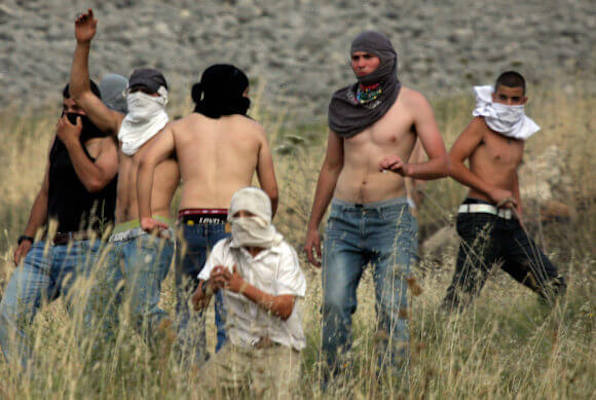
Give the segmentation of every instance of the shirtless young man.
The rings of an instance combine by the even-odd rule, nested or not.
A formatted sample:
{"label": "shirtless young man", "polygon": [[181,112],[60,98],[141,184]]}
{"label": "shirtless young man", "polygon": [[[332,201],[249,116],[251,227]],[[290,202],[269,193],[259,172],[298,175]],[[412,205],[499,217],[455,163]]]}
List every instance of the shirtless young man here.
{"label": "shirtless young man", "polygon": [[[378,328],[385,338],[379,361],[386,360],[394,367],[407,359],[408,327],[403,312],[406,308],[406,278],[417,249],[416,236],[417,226],[407,204],[404,176],[419,179],[435,179],[447,175],[447,155],[431,107],[422,94],[402,86],[397,79],[397,55],[388,38],[378,32],[367,31],[354,38],[351,49],[351,66],[359,82],[335,92],[329,108],[329,132],[327,152],[319,177],[307,233],[305,249],[310,262],[320,267],[313,253],[322,256],[318,228],[327,207],[333,197],[325,239],[322,278],[324,296],[323,309],[323,351],[332,373],[338,372],[342,362],[338,358],[338,351],[346,351],[350,346],[351,315],[356,309],[356,289],[365,267],[370,262],[374,269]],[[429,158],[428,162],[411,164],[401,160],[408,160],[418,137]]]}
{"label": "shirtless young man", "polygon": [[[450,151],[451,169],[450,173],[453,178],[470,188],[468,195],[460,207],[457,222],[457,230],[462,239],[459,249],[455,273],[442,305],[445,310],[461,309],[479,293],[485,282],[494,262],[504,261],[502,268],[515,279],[539,294],[546,302],[551,302],[565,291],[566,285],[562,276],[558,275],[556,268],[527,235],[521,224],[522,211],[517,170],[522,160],[525,140],[540,129],[535,123],[524,115],[525,93],[525,79],[516,71],[507,71],[500,75],[493,88],[489,86],[476,87],[477,105],[473,113],[475,117],[458,138]],[[469,158],[469,168],[463,164]]]}
{"label": "shirtless young man", "polygon": [[[176,275],[178,328],[183,357],[195,358],[195,362],[201,363],[205,356],[205,333],[204,320],[195,314],[191,317],[187,303],[198,284],[198,276],[204,265],[208,251],[221,239],[229,236],[226,230],[227,211],[233,194],[242,187],[249,186],[256,170],[260,185],[270,198],[274,213],[277,207],[278,192],[271,153],[262,126],[245,115],[251,101],[247,97],[249,81],[245,74],[233,65],[213,65],[203,72],[200,83],[193,85],[192,97],[196,105],[195,112],[170,124],[151,146],[140,162],[137,184],[139,203],[139,215],[143,229],[150,230],[162,224],[151,217],[152,213],[150,203],[154,197],[157,169],[162,161],[175,156],[178,160],[183,187],[178,217],[182,229],[178,238]],[[216,352],[222,346],[226,338],[225,334],[222,297],[220,293],[216,298],[216,322],[218,333]]]}
{"label": "shirtless young man", "polygon": [[[110,240],[113,245],[104,283],[104,294],[95,295],[98,302],[108,302],[104,295],[115,298],[116,294],[110,292],[116,289],[120,280],[126,279],[127,299],[130,303],[131,317],[138,330],[143,328],[145,335],[154,332],[154,328],[168,315],[158,307],[161,284],[168,272],[174,249],[174,236],[172,231],[169,236],[163,233],[156,237],[144,232],[139,223],[136,190],[137,169],[139,161],[169,120],[164,106],[167,102],[167,84],[162,74],[155,69],[137,69],[130,75],[127,99],[128,111],[126,115],[108,108],[88,89],[88,59],[91,41],[96,32],[97,21],[90,10],[75,21],[75,34],[77,41],[71,73],[71,90],[74,98],[95,124],[103,130],[118,136],[120,142],[116,215],[116,224]],[[177,163],[173,158],[163,159],[156,169],[150,207],[154,217],[167,223],[170,218],[170,203],[178,184],[179,176]],[[106,310],[106,316],[113,317],[118,313]]]}

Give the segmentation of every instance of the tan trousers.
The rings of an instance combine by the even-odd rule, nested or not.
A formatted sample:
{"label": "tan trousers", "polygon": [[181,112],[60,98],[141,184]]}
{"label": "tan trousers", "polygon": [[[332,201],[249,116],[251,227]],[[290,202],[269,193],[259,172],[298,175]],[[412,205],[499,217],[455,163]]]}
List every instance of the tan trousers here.
{"label": "tan trousers", "polygon": [[211,359],[201,369],[199,374],[201,393],[207,398],[236,398],[242,393],[249,393],[251,398],[268,399],[288,399],[295,398],[300,376],[300,353],[286,346],[276,345],[264,349],[244,348],[228,343]]}

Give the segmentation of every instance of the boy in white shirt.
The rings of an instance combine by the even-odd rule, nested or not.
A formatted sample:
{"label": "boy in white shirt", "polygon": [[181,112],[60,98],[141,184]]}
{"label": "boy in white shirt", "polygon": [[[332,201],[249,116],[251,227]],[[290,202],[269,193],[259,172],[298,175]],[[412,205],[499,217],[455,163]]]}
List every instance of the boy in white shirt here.
{"label": "boy in white shirt", "polygon": [[200,283],[192,298],[195,309],[199,311],[208,305],[211,295],[219,290],[224,290],[224,301],[227,311],[227,326],[230,342],[206,364],[201,373],[203,388],[218,396],[225,390],[237,391],[247,386],[259,398],[267,392],[269,396],[283,398],[289,397],[299,378],[300,352],[306,345],[301,323],[301,311],[296,299],[304,297],[306,289],[306,280],[300,268],[296,252],[275,229],[271,222],[271,204],[268,196],[259,188],[247,187],[236,192],[232,198],[228,218],[232,232],[232,237],[217,242],[199,276]]}

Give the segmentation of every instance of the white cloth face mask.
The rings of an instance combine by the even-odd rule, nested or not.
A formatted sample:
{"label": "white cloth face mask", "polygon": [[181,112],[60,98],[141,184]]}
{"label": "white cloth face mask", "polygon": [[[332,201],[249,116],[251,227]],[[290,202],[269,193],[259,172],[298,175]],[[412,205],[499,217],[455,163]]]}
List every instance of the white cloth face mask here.
{"label": "white cloth face mask", "polygon": [[268,223],[263,218],[256,216],[251,217],[235,217],[230,219],[232,238],[235,245],[240,246],[252,246],[265,248],[269,248],[278,244],[283,240],[282,235],[277,232],[274,226]]}
{"label": "white cloth face mask", "polygon": [[492,97],[493,87],[489,85],[485,86],[476,86],[474,89],[476,96],[476,106],[473,112],[473,116],[482,116],[489,128],[498,133],[511,138],[522,140],[526,140],[541,128],[536,123],[525,115],[524,105],[514,105],[510,106],[493,102]]}
{"label": "white cloth face mask", "polygon": [[159,96],[152,96],[142,92],[136,92],[128,94],[127,99],[128,112],[122,123],[120,130],[118,134],[118,138],[122,144],[122,151],[129,156],[135,154],[141,146],[149,140],[163,128],[170,121],[165,109],[168,99],[167,90],[162,86],[158,91]]}

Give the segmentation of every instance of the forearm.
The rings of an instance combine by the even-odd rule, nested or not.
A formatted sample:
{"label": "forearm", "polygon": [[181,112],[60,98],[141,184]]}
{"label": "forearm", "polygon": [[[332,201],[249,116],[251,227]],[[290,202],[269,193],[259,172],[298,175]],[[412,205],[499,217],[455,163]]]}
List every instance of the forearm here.
{"label": "forearm", "polygon": [[244,281],[241,292],[244,296],[272,314],[284,320],[290,317],[293,308],[293,296],[289,295],[274,296],[261,290],[245,281]]}
{"label": "forearm", "polygon": [[24,231],[23,234],[28,236],[35,237],[37,230],[46,222],[47,218],[47,202],[48,200],[47,193],[41,190],[36,197],[31,210],[28,222]]}
{"label": "forearm", "polygon": [[76,100],[84,93],[90,91],[88,60],[91,42],[77,42],[73,58],[70,81],[70,88],[71,96]]}
{"label": "forearm", "polygon": [[196,290],[192,297],[192,302],[194,306],[195,311],[199,311],[205,309],[209,305],[213,292],[208,286],[207,281],[201,280],[198,285]]}
{"label": "forearm", "polygon": [[468,187],[485,194],[490,197],[490,193],[493,188],[491,185],[476,175],[470,170],[461,162],[452,162],[450,168],[450,176],[457,181]]}
{"label": "forearm", "polygon": [[68,140],[65,144],[74,169],[80,181],[89,192],[93,193],[101,190],[105,185],[105,178],[103,170],[96,165],[86,154],[79,140],[75,139],[76,140]]}
{"label": "forearm", "polygon": [[409,164],[410,170],[407,176],[413,179],[428,180],[437,179],[445,177],[449,175],[449,160],[446,155],[442,157],[433,158],[425,162]]}
{"label": "forearm", "polygon": [[329,168],[324,166],[322,169],[318,179],[310,218],[308,225],[308,229],[318,229],[319,226],[325,212],[332,198],[341,168]]}
{"label": "forearm", "polygon": [[152,190],[155,166],[142,160],[137,171],[137,182],[136,186],[138,203],[139,219],[152,217],[151,210]]}

